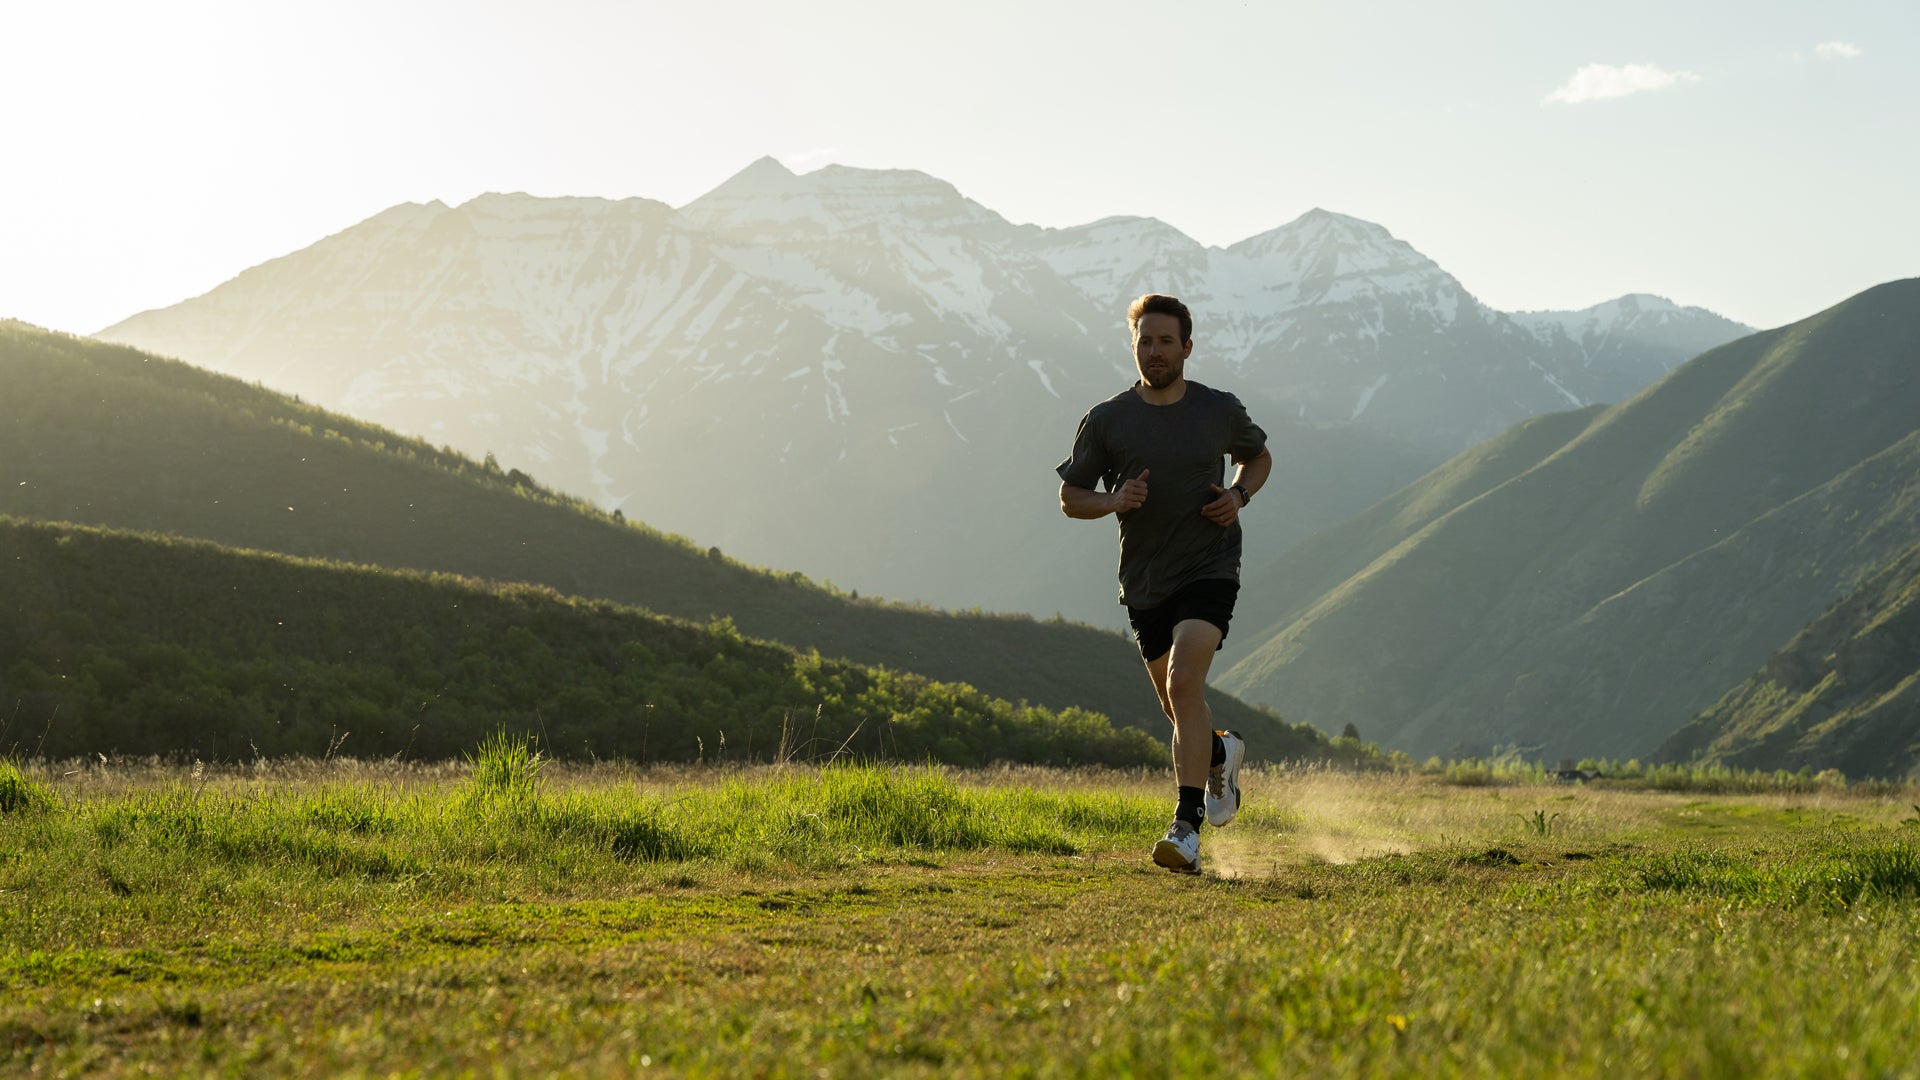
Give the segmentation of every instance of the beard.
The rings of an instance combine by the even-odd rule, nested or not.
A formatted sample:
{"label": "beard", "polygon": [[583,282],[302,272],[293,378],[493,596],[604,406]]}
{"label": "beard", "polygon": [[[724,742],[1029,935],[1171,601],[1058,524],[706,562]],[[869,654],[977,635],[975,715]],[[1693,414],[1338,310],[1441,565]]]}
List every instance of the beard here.
{"label": "beard", "polygon": [[1154,390],[1163,390],[1182,377],[1183,364],[1169,363],[1159,367],[1143,369],[1141,373],[1142,381]]}

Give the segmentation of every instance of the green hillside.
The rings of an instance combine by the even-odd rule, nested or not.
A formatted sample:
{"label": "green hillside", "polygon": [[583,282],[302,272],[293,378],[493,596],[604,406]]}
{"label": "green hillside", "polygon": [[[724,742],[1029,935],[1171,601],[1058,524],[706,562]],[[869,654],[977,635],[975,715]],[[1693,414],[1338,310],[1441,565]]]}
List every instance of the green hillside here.
{"label": "green hillside", "polygon": [[[1249,623],[1249,640],[1264,640],[1274,635],[1320,597],[1438,519],[1541,462],[1587,429],[1606,407],[1595,407],[1534,417],[1454,457],[1385,498],[1287,549],[1283,557],[1244,574],[1240,616]],[[1321,473],[1331,480],[1344,474],[1340,464],[1328,461]],[[1284,492],[1278,500],[1266,500],[1291,512]]]}
{"label": "green hillside", "polygon": [[[563,593],[612,600],[695,621],[726,615],[748,636],[946,681],[965,681],[994,696],[1059,709],[1083,706],[1160,737],[1167,728],[1129,640],[1081,625],[1015,616],[949,613],[846,596],[794,574],[761,570],[549,492],[531,479],[243,383],[129,349],[0,322],[0,514],[171,534],[299,556],[545,585]],[[1220,722],[1247,731],[1257,754],[1278,758],[1316,754],[1325,741],[1219,693],[1212,699]],[[752,498],[751,476],[717,482],[716,497]]]}
{"label": "green hillside", "polygon": [[[1465,483],[1466,501],[1437,496],[1434,513],[1371,512],[1370,529],[1292,553],[1262,576],[1303,582],[1307,594],[1286,599],[1280,627],[1221,678],[1223,688],[1327,729],[1353,722],[1366,736],[1418,755],[1488,751],[1493,745],[1521,745],[1545,756],[1643,756],[1753,670],[1822,608],[1867,578],[1920,535],[1920,280],[1877,287],[1809,319],[1710,350],[1632,400],[1593,416],[1549,421],[1576,429],[1565,443],[1498,484]],[[1510,433],[1516,466],[1560,437],[1542,427],[1541,446],[1520,454],[1526,432]],[[1462,458],[1442,471],[1498,479],[1502,471]],[[1398,496],[1410,503],[1432,490],[1424,481]]]}
{"label": "green hillside", "polygon": [[0,750],[63,757],[108,752],[240,758],[348,750],[360,756],[454,757],[497,728],[537,734],[558,755],[642,760],[775,759],[785,742],[792,756],[817,759],[843,747],[862,756],[973,763],[994,761],[1158,764],[1166,753],[1159,741],[1087,711],[1017,707],[969,687],[835,661],[744,638],[728,623],[696,625],[609,603],[566,598],[546,588],[315,562],[176,539],[0,519],[0,700],[8,709]]}
{"label": "green hillside", "polygon": [[1838,768],[1852,776],[1904,777],[1920,766],[1920,546],[1919,542],[1808,625],[1757,672],[1673,736],[1660,749],[1658,758],[1762,769]]}

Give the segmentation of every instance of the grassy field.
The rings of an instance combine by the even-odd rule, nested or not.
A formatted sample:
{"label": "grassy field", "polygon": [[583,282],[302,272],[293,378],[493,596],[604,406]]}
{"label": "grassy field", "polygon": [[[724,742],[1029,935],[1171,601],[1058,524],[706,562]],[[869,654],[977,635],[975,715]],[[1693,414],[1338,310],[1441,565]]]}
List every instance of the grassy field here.
{"label": "grassy field", "polygon": [[1269,769],[1246,778],[1249,806],[1229,829],[1205,833],[1205,877],[1174,877],[1145,859],[1169,809],[1161,774],[1038,770],[540,768],[508,748],[473,768],[302,761],[213,770],[102,762],[0,767],[0,1071],[48,1074],[158,1073],[835,1075],[1917,1075],[1911,1033],[1920,1027],[1920,828],[1908,789],[1721,795],[1524,784],[1455,785],[1433,777]]}

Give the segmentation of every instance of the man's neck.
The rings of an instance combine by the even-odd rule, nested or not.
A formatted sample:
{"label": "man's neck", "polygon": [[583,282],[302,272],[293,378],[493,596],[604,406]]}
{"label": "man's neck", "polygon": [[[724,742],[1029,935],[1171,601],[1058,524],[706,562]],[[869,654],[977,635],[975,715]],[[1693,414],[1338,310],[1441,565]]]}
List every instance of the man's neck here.
{"label": "man's neck", "polygon": [[1182,400],[1187,389],[1187,382],[1182,376],[1163,388],[1155,389],[1143,381],[1138,381],[1133,388],[1137,395],[1148,404],[1159,406],[1172,405]]}

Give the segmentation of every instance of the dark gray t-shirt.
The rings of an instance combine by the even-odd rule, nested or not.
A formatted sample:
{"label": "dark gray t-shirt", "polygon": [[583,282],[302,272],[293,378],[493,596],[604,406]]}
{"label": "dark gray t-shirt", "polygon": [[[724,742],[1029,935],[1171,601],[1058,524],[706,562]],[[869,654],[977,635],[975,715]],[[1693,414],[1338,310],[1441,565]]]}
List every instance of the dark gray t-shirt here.
{"label": "dark gray t-shirt", "polygon": [[1120,551],[1119,562],[1120,602],[1134,608],[1153,608],[1189,582],[1217,578],[1238,580],[1242,546],[1239,523],[1223,528],[1201,516],[1200,508],[1215,498],[1209,484],[1225,485],[1225,458],[1240,462],[1258,457],[1267,440],[1236,396],[1188,380],[1182,400],[1162,407],[1147,403],[1131,388],[1093,407],[1080,422],[1071,454],[1056,470],[1064,483],[1094,490],[1102,481],[1108,491],[1148,470],[1146,502],[1134,510],[1119,514]]}

